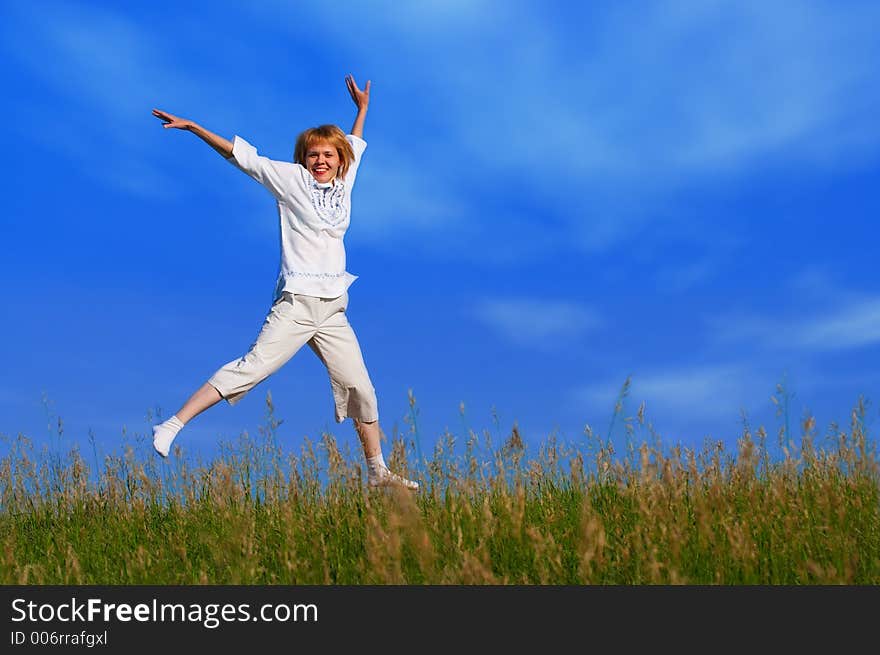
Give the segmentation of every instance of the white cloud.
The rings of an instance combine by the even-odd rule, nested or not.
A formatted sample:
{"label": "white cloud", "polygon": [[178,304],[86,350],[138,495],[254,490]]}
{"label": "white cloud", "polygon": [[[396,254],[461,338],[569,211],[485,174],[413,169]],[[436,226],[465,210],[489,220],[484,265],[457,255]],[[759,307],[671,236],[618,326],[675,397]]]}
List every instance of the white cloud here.
{"label": "white cloud", "polygon": [[817,317],[792,327],[796,343],[802,347],[815,350],[824,349],[845,349],[862,347],[880,343],[880,297],[851,304],[841,308],[832,315]]}
{"label": "white cloud", "polygon": [[[378,153],[369,152],[369,160],[365,154],[364,170],[359,173],[359,181],[354,192],[353,219],[356,225],[363,225],[364,229],[358,232],[358,237],[378,243],[394,241],[395,232],[402,229],[414,235],[434,234],[437,225],[443,225],[443,233],[461,235],[470,228],[465,221],[467,208],[461,198],[443,187],[444,181],[435,182],[422,175],[410,156],[405,153],[396,153],[386,148],[380,148]],[[386,175],[387,170],[394,170],[394,175]]]}
{"label": "white cloud", "polygon": [[[756,392],[760,387],[756,382],[763,379],[748,367],[738,364],[719,364],[687,367],[674,367],[632,375],[626,405],[630,416],[644,402],[647,416],[659,416],[678,419],[699,419],[736,416],[740,409],[748,406],[769,395]],[[574,402],[580,405],[585,404],[596,410],[612,410],[621,391],[622,383],[618,378],[589,384],[576,389],[572,395]]]}
{"label": "white cloud", "polygon": [[[399,30],[395,36],[417,61],[454,36],[463,48],[435,62],[429,76],[443,93],[435,98],[458,129],[458,141],[486,162],[498,167],[523,166],[540,170],[545,160],[553,172],[540,181],[551,187],[554,180],[599,176],[602,181],[649,173],[671,183],[680,173],[703,174],[710,168],[738,168],[782,147],[813,151],[817,137],[827,145],[839,132],[825,133],[824,128],[843,121],[857,108],[877,107],[878,93],[866,92],[854,99],[851,91],[878,75],[867,53],[880,54],[880,46],[868,26],[880,18],[878,8],[792,3],[683,2],[639,7],[637,15],[630,7],[584,15],[568,6],[530,10],[495,5],[494,21],[481,27],[469,15],[441,23],[451,32],[437,29],[435,13],[421,9],[379,24],[378,31]],[[864,112],[861,137],[876,146],[880,131]],[[504,147],[485,148],[486,128],[503,139]]]}
{"label": "white cloud", "polygon": [[474,316],[504,337],[517,344],[543,347],[575,338],[599,326],[601,321],[597,314],[584,306],[571,302],[520,298],[515,299],[501,299],[484,301],[474,309]]}
{"label": "white cloud", "polygon": [[[360,79],[373,78],[375,93],[369,129],[379,132],[389,154],[374,161],[387,175],[359,194],[376,234],[392,235],[397,242],[447,234],[451,227],[465,231],[477,256],[495,240],[505,212],[486,211],[487,200],[509,197],[512,206],[523,198],[529,209],[512,211],[526,224],[524,232],[542,232],[550,242],[591,251],[607,251],[653,224],[674,218],[678,195],[723,175],[746,175],[770,162],[820,166],[858,165],[860,157],[875,155],[880,141],[878,68],[880,45],[871,28],[880,21],[880,7],[864,4],[690,2],[595,7],[563,2],[544,5],[479,2],[364,3],[337,12],[280,2],[253,3],[223,20],[261,19],[268,38],[284,31],[289,38],[291,61],[303,56],[303,33],[326,35],[337,59],[351,61]],[[78,130],[90,129],[121,150],[117,164],[130,154],[144,160],[158,179],[163,173],[136,136],[153,103],[173,99],[189,112],[208,108],[217,125],[237,126],[241,115],[274,124],[290,118],[279,107],[301,107],[301,79],[292,85],[279,83],[279,69],[246,67],[218,74],[216,68],[240,63],[251,31],[226,32],[217,63],[180,61],[173,33],[158,32],[110,10],[62,5],[17,12],[25,29],[5,49],[88,112],[71,120]],[[449,250],[447,240],[423,241],[441,253]],[[529,253],[528,239],[508,249]],[[86,150],[86,139],[67,149],[71,153]]]}
{"label": "white cloud", "polygon": [[746,387],[742,370],[735,366],[713,366],[654,374],[635,381],[634,392],[660,405],[671,408],[691,411],[709,408],[722,402],[729,402],[742,397]]}
{"label": "white cloud", "polygon": [[138,128],[149,115],[149,93],[155,86],[145,71],[157,48],[143,32],[130,22],[108,11],[57,4],[50,7],[20,5],[17,9],[18,29],[5,35],[4,40],[9,60],[22,66],[47,87],[50,94],[67,97],[63,109],[16,98],[9,109],[17,116],[20,135],[59,153],[81,171],[136,195],[146,196],[167,195],[169,177],[155,163],[147,160]]}
{"label": "white cloud", "polygon": [[[604,251],[664,217],[658,210],[678,193],[725,175],[749,174],[755,167],[795,160],[799,166],[858,165],[859,155],[877,154],[880,127],[873,117],[880,106],[877,66],[880,44],[870,28],[880,20],[880,8],[868,4],[703,2],[695,1],[583,10],[578,4],[524,5],[476,2],[474,7],[441,8],[438,3],[414,3],[404,12],[361,11],[349,19],[362,30],[363,38],[348,41],[346,46],[362,67],[390,77],[388,102],[406,101],[416,129],[421,115],[430,112],[429,128],[418,133],[418,141],[433,161],[418,169],[438,181],[437,198],[474,172],[491,185],[496,179],[514,194],[538,199],[544,210],[563,217],[560,237],[589,251]],[[474,203],[467,213],[480,222],[496,223]],[[351,24],[324,22],[321,29],[348,33]],[[447,167],[447,161],[466,161],[467,167]]]}
{"label": "white cloud", "polygon": [[[194,112],[207,105],[214,121],[227,122],[236,113],[217,100],[213,75],[199,78],[175,61],[168,33],[159,35],[119,11],[80,4],[46,3],[38,5],[19,4],[4,33],[3,47],[12,65],[19,65],[44,86],[41,101],[13,98],[8,109],[16,117],[21,136],[59,153],[80,170],[131,194],[147,197],[166,197],[182,186],[167,171],[167,162],[144,132],[147,128],[162,136],[161,123],[149,114],[154,105],[177,113],[180,109],[163,105],[173,100]],[[243,93],[260,93],[259,86],[247,81],[237,87]],[[65,103],[52,102],[60,95]]]}
{"label": "white cloud", "polygon": [[707,324],[716,341],[721,343],[746,342],[773,349],[818,352],[864,348],[880,343],[880,297],[863,297],[858,299],[853,299],[824,310],[813,309],[808,313],[801,313],[792,318],[764,317],[749,315],[733,315],[708,319]]}

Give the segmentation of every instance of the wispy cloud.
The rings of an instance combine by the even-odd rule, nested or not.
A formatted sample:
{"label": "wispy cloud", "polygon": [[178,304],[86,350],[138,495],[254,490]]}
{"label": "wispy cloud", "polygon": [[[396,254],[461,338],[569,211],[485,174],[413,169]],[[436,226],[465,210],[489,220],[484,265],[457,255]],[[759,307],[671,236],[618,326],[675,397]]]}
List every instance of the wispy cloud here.
{"label": "wispy cloud", "polygon": [[[65,157],[82,171],[129,193],[148,197],[173,195],[178,187],[163,165],[164,158],[143,135],[148,126],[160,133],[158,121],[149,114],[152,107],[164,101],[182,105],[195,112],[215,98],[215,74],[204,75],[176,62],[167,33],[157,34],[134,18],[110,8],[58,2],[38,5],[18,4],[3,29],[3,48],[10,64],[20,67],[45,88],[39,99],[29,99],[29,93],[16,94],[9,109],[16,117],[20,137],[35,141]],[[217,102],[210,113],[219,121],[236,113]],[[259,92],[259,86],[247,80],[240,85],[244,92]],[[58,97],[61,101],[50,105],[45,98]]]}
{"label": "wispy cloud", "polygon": [[880,343],[880,298],[872,298],[843,307],[832,315],[814,318],[798,326],[795,332],[797,343],[804,348],[815,349],[845,349],[862,347]]}
{"label": "wispy cloud", "polygon": [[709,330],[719,342],[747,342],[774,349],[817,352],[854,349],[872,346],[880,343],[880,297],[868,297],[850,301],[822,310],[813,309],[808,313],[801,312],[794,318],[765,317],[750,315],[733,315],[708,319]]}
{"label": "wispy cloud", "polygon": [[[434,206],[474,176],[485,182],[484,194],[513,192],[541,211],[525,215],[536,229],[547,229],[547,215],[562,217],[551,229],[560,233],[558,242],[603,252],[667,215],[666,205],[681,192],[728,175],[742,175],[769,162],[841,166],[843,152],[857,165],[859,154],[875,153],[880,142],[880,127],[873,118],[880,107],[877,61],[880,45],[869,26],[880,22],[880,8],[868,4],[691,2],[630,5],[610,4],[603,9],[568,3],[534,6],[495,2],[467,4],[414,3],[404,11],[376,11],[374,6],[357,8],[343,21],[316,13],[309,18],[340,40],[360,67],[387,79],[385,103],[405,102],[409,115],[397,114],[400,151],[416,147],[419,157],[408,162],[433,181]],[[481,207],[487,196],[471,192],[466,214],[481,226],[480,243],[489,243],[500,221]],[[284,6],[259,4],[252,10],[275,16]],[[361,38],[349,38],[355,25]],[[434,228],[444,228],[440,214]]]}
{"label": "wispy cloud", "polygon": [[[763,394],[757,393],[756,372],[741,364],[716,364],[686,367],[670,367],[632,375],[627,401],[632,405],[631,412],[643,402],[648,415],[661,416],[667,418],[685,417],[689,419],[701,419],[735,415],[741,409],[760,400]],[[598,410],[612,410],[622,388],[623,379],[614,379],[588,384],[574,390],[572,396],[574,402]]]}
{"label": "wispy cloud", "polygon": [[[336,44],[327,74],[334,74],[344,59],[375,82],[369,129],[381,134],[388,149],[371,148],[370,155],[383,175],[358,193],[377,243],[415,242],[439,255],[451,252],[445,237],[452,227],[466,235],[474,257],[489,249],[512,216],[526,234],[539,234],[553,247],[602,252],[625,242],[651,225],[680,215],[680,194],[728,175],[747,175],[769,162],[819,166],[858,165],[860,156],[878,152],[880,127],[874,119],[880,106],[880,44],[870,27],[880,22],[880,6],[819,3],[684,2],[596,7],[563,2],[537,6],[492,2],[357,3],[341,13],[278,1],[227,10],[221,21],[263,20],[250,31],[227,30],[213,57],[173,55],[180,46],[137,20],[106,9],[59,4],[16,10],[19,29],[5,31],[6,53],[80,107],[64,126],[91,136],[69,139],[68,156],[97,149],[117,153],[107,173],[146,191],[163,185],[138,181],[166,175],[131,128],[158,99],[172,100],[191,111],[210,106],[214,121],[244,130],[255,121],[276,124],[291,119],[282,107],[302,107],[307,74],[295,74],[297,84],[279,82],[289,65],[248,66],[243,60],[256,30],[269,42],[284,33],[290,62],[308,61],[302,26]],[[530,254],[533,241],[511,238],[507,252]],[[692,268],[671,284],[688,285],[702,273]],[[712,240],[716,226],[694,232],[688,238]],[[125,171],[134,156],[149,170]],[[235,94],[217,92],[234,82]],[[204,30],[218,28],[208,17]]]}
{"label": "wispy cloud", "polygon": [[579,304],[565,301],[544,300],[524,298],[486,300],[474,308],[473,313],[476,318],[505,338],[519,345],[541,347],[551,346],[579,336],[601,325],[601,320],[596,312]]}
{"label": "wispy cloud", "polygon": [[166,177],[158,166],[144,158],[137,133],[135,117],[145,116],[150,106],[143,104],[143,95],[149,93],[151,81],[145,73],[148,63],[158,50],[143,31],[130,21],[102,9],[55,4],[48,6],[18,5],[13,21],[7,22],[3,39],[8,60],[28,71],[55,96],[65,99],[63,111],[48,105],[45,100],[30,101],[17,95],[10,108],[18,117],[19,134],[63,155],[80,169],[137,195],[160,195]]}
{"label": "wispy cloud", "polygon": [[[437,193],[437,187],[421,173],[420,168],[401,166],[399,162],[408,160],[406,154],[389,152],[384,148],[375,154],[368,146],[369,159],[356,190],[357,202],[353,212],[354,227],[353,232],[360,239],[377,244],[397,242],[397,233],[404,230],[411,235],[423,237],[428,236],[435,246],[452,238],[459,239],[464,238],[469,229],[467,221],[467,208],[463,200],[453,193]],[[395,170],[393,177],[383,173],[389,170]],[[443,225],[444,229],[437,234],[437,225]]]}

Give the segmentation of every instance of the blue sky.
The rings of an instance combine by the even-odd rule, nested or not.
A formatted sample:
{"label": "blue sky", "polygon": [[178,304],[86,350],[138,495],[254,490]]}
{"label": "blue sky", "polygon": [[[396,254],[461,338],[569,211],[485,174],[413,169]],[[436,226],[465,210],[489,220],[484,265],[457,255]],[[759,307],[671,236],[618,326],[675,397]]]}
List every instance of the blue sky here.
{"label": "blue sky", "polygon": [[[807,413],[815,416],[820,436],[833,421],[845,426],[860,394],[873,401],[880,390],[880,277],[876,272],[880,106],[880,6],[865,2],[468,2],[287,3],[4,3],[2,10],[2,81],[6,98],[1,325],[0,433],[46,439],[60,416],[66,439],[84,444],[90,431],[107,451],[125,435],[144,434],[157,410],[168,416],[217,368],[248,349],[269,306],[278,265],[277,218],[271,196],[192,135],[160,128],[153,106],[192,119],[229,138],[238,133],[272,158],[289,159],[299,130],[329,121],[349,129],[355,113],[342,79],[373,80],[364,156],[346,240],[349,271],[357,275],[348,309],[378,393],[384,430],[405,430],[410,388],[418,401],[423,447],[447,428],[460,435],[463,424],[505,436],[516,422],[531,447],[551,435],[577,441],[588,424],[605,436],[621,384],[632,376],[624,413],[634,415],[640,404],[663,442],[699,446],[708,438],[734,444],[744,415],[773,434],[781,423],[770,397],[787,380],[793,426]],[[330,385],[318,360],[307,348],[235,407],[220,405],[192,421],[178,443],[192,451],[211,453],[219,440],[258,430],[270,390],[290,448],[328,428],[354,448],[354,429],[334,423]]]}

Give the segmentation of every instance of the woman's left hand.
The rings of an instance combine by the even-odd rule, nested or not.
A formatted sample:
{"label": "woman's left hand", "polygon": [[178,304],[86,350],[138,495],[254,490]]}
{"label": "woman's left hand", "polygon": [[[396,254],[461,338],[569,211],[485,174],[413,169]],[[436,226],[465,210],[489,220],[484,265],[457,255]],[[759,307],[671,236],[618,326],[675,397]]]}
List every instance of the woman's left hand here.
{"label": "woman's left hand", "polygon": [[345,78],[345,82],[352,99],[360,111],[361,110],[366,109],[369,103],[370,89],[371,82],[368,79],[363,90],[358,87],[352,75],[347,75]]}

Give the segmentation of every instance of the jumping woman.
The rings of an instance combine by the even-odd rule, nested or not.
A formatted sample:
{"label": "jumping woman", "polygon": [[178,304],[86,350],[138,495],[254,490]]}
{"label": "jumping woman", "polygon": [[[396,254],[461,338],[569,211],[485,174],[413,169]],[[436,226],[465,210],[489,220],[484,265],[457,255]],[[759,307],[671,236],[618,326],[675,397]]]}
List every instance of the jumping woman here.
{"label": "jumping woman", "polygon": [[154,108],[152,114],[163,121],[163,127],[180,129],[194,133],[236,167],[264,186],[276,200],[280,224],[281,255],[280,268],[272,306],[254,343],[245,355],[222,366],[187,400],[174,416],[153,428],[153,447],[163,458],[168,456],[172,442],[186,423],[224,398],[231,406],[287,362],[304,344],[308,344],[327,368],[335,403],[335,420],[340,423],[351,417],[361,442],[368,469],[368,485],[377,486],[398,485],[415,490],[420,485],[388,470],[381,449],[377,399],[355,334],[346,317],[348,288],[357,277],[347,272],[343,237],[350,223],[351,193],[366,144],[362,134],[370,96],[370,80],[361,90],[349,74],[344,81],[358,111],[350,133],[346,135],[337,125],[323,125],[305,130],[296,139],[293,162],[276,161],[260,155],[254,147],[238,135],[231,142],[194,122]]}

